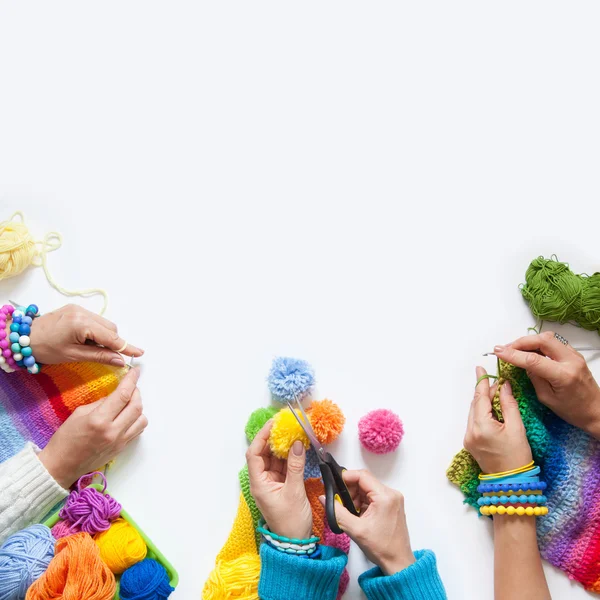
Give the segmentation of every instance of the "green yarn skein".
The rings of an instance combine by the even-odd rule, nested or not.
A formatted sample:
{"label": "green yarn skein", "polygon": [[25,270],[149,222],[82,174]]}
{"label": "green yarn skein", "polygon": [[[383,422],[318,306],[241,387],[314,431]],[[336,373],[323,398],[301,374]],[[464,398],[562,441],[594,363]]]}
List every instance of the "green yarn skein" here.
{"label": "green yarn skein", "polygon": [[592,331],[600,331],[600,273],[595,273],[590,276],[583,274],[576,274],[571,271],[568,264],[561,262],[554,255],[549,259],[539,257],[533,260],[526,271],[526,283],[521,286],[521,291],[533,314],[541,321],[547,320],[562,323],[571,323]]}

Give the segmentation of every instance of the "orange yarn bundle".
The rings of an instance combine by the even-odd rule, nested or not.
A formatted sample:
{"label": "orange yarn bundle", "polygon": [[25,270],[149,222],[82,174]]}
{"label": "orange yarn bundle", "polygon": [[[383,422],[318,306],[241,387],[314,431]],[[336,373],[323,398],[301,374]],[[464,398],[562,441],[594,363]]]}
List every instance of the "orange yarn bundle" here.
{"label": "orange yarn bundle", "polygon": [[313,401],[307,411],[307,415],[311,425],[318,440],[323,444],[328,445],[337,439],[343,430],[345,422],[345,417],[337,404],[330,400],[326,399],[320,401]]}
{"label": "orange yarn bundle", "polygon": [[45,573],[27,591],[26,600],[110,600],[114,597],[116,589],[116,583],[114,575],[101,560],[99,550],[90,535],[86,533],[77,534],[59,539],[56,543],[56,554]]}

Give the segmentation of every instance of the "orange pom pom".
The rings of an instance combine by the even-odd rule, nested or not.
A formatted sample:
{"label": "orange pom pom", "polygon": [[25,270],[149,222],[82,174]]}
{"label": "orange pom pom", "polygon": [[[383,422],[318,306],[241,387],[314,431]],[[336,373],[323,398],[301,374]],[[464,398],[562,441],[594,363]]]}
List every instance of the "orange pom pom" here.
{"label": "orange pom pom", "polygon": [[326,399],[321,401],[313,401],[307,412],[308,418],[318,440],[325,445],[329,444],[338,438],[343,429],[345,422],[345,417],[337,404],[330,400]]}

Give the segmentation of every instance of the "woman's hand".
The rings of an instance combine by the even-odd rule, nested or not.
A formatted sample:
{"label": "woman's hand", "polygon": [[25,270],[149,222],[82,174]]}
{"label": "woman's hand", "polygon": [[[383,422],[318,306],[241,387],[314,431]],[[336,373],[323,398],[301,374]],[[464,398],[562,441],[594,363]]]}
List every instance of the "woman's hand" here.
{"label": "woman's hand", "polygon": [[600,440],[600,388],[594,379],[582,355],[575,351],[571,346],[563,344],[556,339],[553,332],[545,332],[538,335],[526,336],[506,346],[496,346],[493,351],[500,359],[526,370],[535,388],[538,399],[560,417],[569,423],[586,431]]}
{"label": "woman's hand", "polygon": [[77,481],[81,476],[100,468],[114,458],[128,444],[143,432],[149,422],[143,413],[140,391],[137,386],[140,371],[134,367],[125,376],[115,391],[106,398],[85,406],[78,407],[56,432],[38,456],[48,471],[63,488],[67,489]]}
{"label": "woman's hand", "polygon": [[[466,434],[464,440],[464,446],[472,455],[478,463],[484,473],[496,473],[514,469],[528,464],[533,458],[517,403],[513,396],[510,383],[506,381],[501,387],[500,394],[500,401],[504,422],[497,421],[492,414],[492,400],[496,391],[496,384],[490,390],[489,379],[482,379],[476,387],[474,398],[471,404]],[[476,373],[478,379],[487,373],[484,368],[477,366]]]}
{"label": "woman's hand", "polygon": [[[384,574],[392,575],[406,568],[415,562],[410,542],[404,507],[404,498],[401,493],[382,484],[368,470],[345,471],[343,476],[356,507],[360,508],[360,517],[354,516],[339,503],[335,502],[336,518],[340,526],[357,544],[370,561],[379,566]],[[322,496],[320,499],[324,506],[326,497]]]}
{"label": "woman's hand", "polygon": [[258,433],[246,453],[251,491],[257,505],[271,531],[278,535],[290,538],[307,539],[312,536],[312,510],[306,494],[304,483],[305,449],[301,441],[296,441],[290,450],[287,461],[273,456],[268,445],[268,441],[273,421],[269,421]]}
{"label": "woman's hand", "polygon": [[126,343],[118,334],[116,325],[102,317],[76,305],[69,305],[43,315],[33,320],[30,336],[30,345],[37,362],[44,364],[55,364],[67,362],[89,361],[123,367],[125,363],[119,351],[129,356],[138,357],[143,354],[143,350]]}

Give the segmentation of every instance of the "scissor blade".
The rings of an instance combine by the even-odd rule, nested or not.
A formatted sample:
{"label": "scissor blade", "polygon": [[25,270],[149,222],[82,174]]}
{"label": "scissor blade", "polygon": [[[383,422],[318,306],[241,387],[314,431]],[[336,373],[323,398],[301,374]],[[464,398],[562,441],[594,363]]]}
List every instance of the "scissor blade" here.
{"label": "scissor blade", "polygon": [[296,398],[296,402],[303,418],[299,416],[290,400],[287,402],[288,406],[302,428],[316,452],[322,456],[324,450],[322,445],[316,437],[305,412],[298,399]]}

